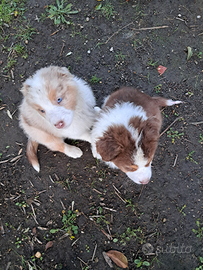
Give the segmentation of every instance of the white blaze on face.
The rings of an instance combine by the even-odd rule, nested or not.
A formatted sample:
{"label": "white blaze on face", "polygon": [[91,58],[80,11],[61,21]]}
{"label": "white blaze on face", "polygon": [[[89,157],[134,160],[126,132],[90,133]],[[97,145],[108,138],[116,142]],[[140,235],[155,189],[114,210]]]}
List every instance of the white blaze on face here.
{"label": "white blaze on face", "polygon": [[128,177],[136,183],[139,184],[147,184],[150,180],[152,173],[151,168],[151,164],[147,167],[142,167],[137,170],[134,172],[128,172],[126,173]]}
{"label": "white blaze on face", "polygon": [[141,147],[138,147],[138,148],[135,154],[134,155],[133,159],[133,163],[137,165],[138,167],[138,169],[136,171],[132,172],[128,172],[126,173],[128,177],[136,183],[139,184],[147,184],[150,180],[152,174],[151,167],[151,162],[150,165],[147,167],[145,167],[148,162],[148,159],[144,157],[144,155],[143,151]]}
{"label": "white blaze on face", "polygon": [[[49,104],[51,105],[46,107],[48,108],[45,108],[46,114],[46,118],[48,118],[49,122],[58,128],[62,128],[66,128],[71,125],[73,118],[73,111],[71,110],[69,110],[61,106],[56,106],[58,105]],[[60,127],[60,123],[62,124],[61,127]]]}

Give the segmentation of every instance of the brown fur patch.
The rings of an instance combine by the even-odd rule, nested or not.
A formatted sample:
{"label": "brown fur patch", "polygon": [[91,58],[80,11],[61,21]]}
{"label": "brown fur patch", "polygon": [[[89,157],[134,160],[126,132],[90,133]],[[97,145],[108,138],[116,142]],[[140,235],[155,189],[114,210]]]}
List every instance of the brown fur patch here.
{"label": "brown fur patch", "polygon": [[97,152],[101,155],[102,159],[103,160],[108,162],[109,161],[113,162],[114,164],[124,172],[133,171],[135,170],[136,166],[133,162],[132,158],[134,150],[135,151],[136,151],[135,146],[135,142],[131,135],[131,134],[124,126],[120,125],[121,126],[110,126],[103,136],[96,142],[96,146]]}

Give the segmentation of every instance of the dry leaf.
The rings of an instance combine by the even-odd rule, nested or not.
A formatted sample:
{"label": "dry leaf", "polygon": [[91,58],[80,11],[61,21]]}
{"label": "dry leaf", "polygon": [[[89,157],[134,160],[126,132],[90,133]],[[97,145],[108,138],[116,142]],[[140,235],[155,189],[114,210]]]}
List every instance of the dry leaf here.
{"label": "dry leaf", "polygon": [[102,252],[103,256],[105,260],[111,269],[112,267],[113,269],[113,266],[112,262],[110,258],[106,253],[107,252]]}
{"label": "dry leaf", "polygon": [[53,245],[53,241],[49,241],[46,245],[45,248],[45,252],[49,247],[50,249]]}
{"label": "dry leaf", "polygon": [[9,110],[7,110],[7,114],[12,120],[13,118]]}
{"label": "dry leaf", "polygon": [[116,265],[122,268],[128,268],[128,261],[125,255],[118,251],[115,250],[111,250],[105,253],[113,260]]}
{"label": "dry leaf", "polygon": [[157,70],[161,76],[164,72],[165,72],[167,68],[163,66],[159,65],[157,69]]}
{"label": "dry leaf", "polygon": [[192,52],[192,48],[191,47],[187,47],[187,52],[188,50],[187,57],[187,61],[192,57],[193,53]]}
{"label": "dry leaf", "polygon": [[35,226],[32,230],[32,232],[34,236],[37,236],[37,231]]}

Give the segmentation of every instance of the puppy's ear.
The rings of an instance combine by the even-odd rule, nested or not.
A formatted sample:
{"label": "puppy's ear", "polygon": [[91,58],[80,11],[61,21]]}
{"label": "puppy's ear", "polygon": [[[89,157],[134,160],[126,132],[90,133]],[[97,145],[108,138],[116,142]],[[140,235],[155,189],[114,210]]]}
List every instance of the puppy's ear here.
{"label": "puppy's ear", "polygon": [[141,148],[143,149],[144,155],[147,159],[148,157],[148,163],[150,163],[151,162],[153,158],[158,144],[159,134],[161,124],[158,119],[152,119],[148,121],[147,121],[145,126],[143,127],[142,136],[142,143]]}
{"label": "puppy's ear", "polygon": [[69,72],[67,68],[63,67],[58,67],[58,71],[57,69],[58,74],[57,74],[59,78],[62,77],[66,78],[70,78],[73,77],[70,72]]}
{"label": "puppy's ear", "polygon": [[20,90],[24,97],[25,96],[26,96],[29,90],[30,86],[31,85],[29,85],[25,82],[23,85],[23,86]]}
{"label": "puppy's ear", "polygon": [[103,161],[111,161],[114,159],[128,147],[133,147],[134,143],[135,144],[132,140],[130,133],[124,126],[112,126],[114,127],[109,127],[109,128],[104,134],[96,143],[96,147],[97,151],[100,155],[101,156]]}

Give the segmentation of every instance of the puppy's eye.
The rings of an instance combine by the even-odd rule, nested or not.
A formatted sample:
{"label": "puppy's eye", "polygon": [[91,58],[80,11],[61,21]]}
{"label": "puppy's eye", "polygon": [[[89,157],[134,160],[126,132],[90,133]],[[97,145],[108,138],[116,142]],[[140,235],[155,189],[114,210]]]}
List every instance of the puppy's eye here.
{"label": "puppy's eye", "polygon": [[41,113],[45,113],[45,110],[41,109],[40,111]]}
{"label": "puppy's eye", "polygon": [[62,98],[58,98],[57,100],[58,104],[62,101]]}
{"label": "puppy's eye", "polygon": [[138,168],[138,166],[136,165],[132,165],[130,166],[132,171],[136,171]]}

